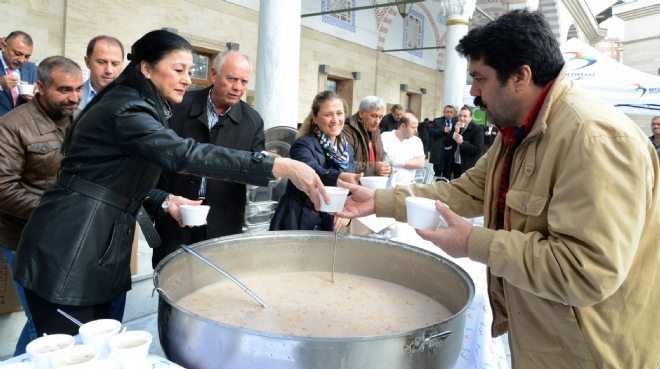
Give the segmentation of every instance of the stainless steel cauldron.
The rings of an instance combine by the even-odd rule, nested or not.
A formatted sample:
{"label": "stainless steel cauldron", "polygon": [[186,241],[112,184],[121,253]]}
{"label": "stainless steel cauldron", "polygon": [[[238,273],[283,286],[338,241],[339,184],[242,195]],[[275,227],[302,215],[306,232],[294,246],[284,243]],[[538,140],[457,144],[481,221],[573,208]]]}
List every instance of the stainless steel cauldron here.
{"label": "stainless steel cauldron", "polygon": [[[340,237],[337,246],[336,272],[367,276],[392,282],[413,289],[433,298],[455,313],[451,318],[418,330],[387,336],[348,338],[311,338],[269,333],[235,327],[208,319],[177,307],[176,301],[190,292],[223,278],[221,274],[181,251],[169,255],[155,269],[154,282],[159,294],[158,323],[161,346],[169,359],[187,368],[276,369],[328,368],[363,369],[413,369],[452,368],[457,359],[462,345],[466,310],[474,296],[474,285],[467,273],[453,263],[440,256],[412,246],[373,238],[347,236]],[[331,270],[334,236],[328,232],[288,231],[226,237],[196,243],[193,249],[239,278],[243,272],[312,271]]]}

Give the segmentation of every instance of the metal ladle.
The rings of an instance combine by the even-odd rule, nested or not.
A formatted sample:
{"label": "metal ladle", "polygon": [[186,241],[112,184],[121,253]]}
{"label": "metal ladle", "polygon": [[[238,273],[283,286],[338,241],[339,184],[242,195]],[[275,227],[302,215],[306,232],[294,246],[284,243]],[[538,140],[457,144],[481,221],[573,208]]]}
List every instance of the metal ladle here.
{"label": "metal ladle", "polygon": [[201,255],[185,245],[180,245],[181,248],[190,254],[211,267],[222,274],[238,286],[251,297],[263,307],[266,308],[267,306],[256,294],[245,285],[236,278]]}

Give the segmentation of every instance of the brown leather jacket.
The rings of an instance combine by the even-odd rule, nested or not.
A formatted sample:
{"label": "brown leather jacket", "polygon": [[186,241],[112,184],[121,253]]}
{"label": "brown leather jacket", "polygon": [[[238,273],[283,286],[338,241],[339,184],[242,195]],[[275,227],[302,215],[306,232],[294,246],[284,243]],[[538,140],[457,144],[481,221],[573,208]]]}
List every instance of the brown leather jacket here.
{"label": "brown leather jacket", "polygon": [[375,176],[376,163],[369,161],[369,141],[371,138],[376,158],[376,162],[383,161],[384,154],[380,131],[378,129],[372,133],[367,132],[362,123],[358,122],[358,115],[356,114],[346,120],[342,133],[344,134],[354,153],[355,159],[355,173],[364,173],[365,176]]}
{"label": "brown leather jacket", "polygon": [[0,118],[0,246],[10,249],[15,250],[23,227],[28,218],[38,203],[45,190],[52,186],[56,179],[62,157],[60,150],[63,140],[64,132],[70,121],[68,117],[56,122],[52,121],[38,103],[36,96],[31,101],[12,110]]}

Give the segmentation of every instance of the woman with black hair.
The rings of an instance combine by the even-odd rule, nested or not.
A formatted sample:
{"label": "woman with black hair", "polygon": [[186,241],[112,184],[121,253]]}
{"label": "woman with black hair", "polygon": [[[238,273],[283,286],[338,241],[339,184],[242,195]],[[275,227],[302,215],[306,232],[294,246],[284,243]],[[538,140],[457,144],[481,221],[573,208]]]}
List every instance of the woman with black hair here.
{"label": "woman with black hair", "polygon": [[191,82],[190,75],[192,60],[191,45],[181,37],[168,31],[153,31],[146,34],[133,45],[129,57],[130,63],[118,78],[105,88],[84,110],[71,127],[64,142],[65,156],[57,183],[47,191],[25,227],[13,267],[14,277],[24,288],[38,333],[77,333],[77,327],[57,313],[58,307],[84,322],[108,317],[112,299],[132,288],[129,264],[136,219],[141,205],[170,215],[180,221],[179,205],[199,203],[154,189],[162,169],[264,186],[274,177],[286,177],[304,193],[313,194],[313,200],[317,202],[317,189],[326,194],[320,179],[310,167],[290,159],[269,157],[263,154],[232,150],[179,137],[167,127],[171,103],[180,103]]}

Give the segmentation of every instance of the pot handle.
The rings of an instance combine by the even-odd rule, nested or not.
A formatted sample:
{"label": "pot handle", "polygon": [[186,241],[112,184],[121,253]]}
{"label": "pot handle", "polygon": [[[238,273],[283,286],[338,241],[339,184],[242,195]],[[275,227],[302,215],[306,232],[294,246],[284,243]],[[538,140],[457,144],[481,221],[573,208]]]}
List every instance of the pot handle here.
{"label": "pot handle", "polygon": [[160,287],[154,287],[152,291],[151,297],[153,298],[155,294],[155,292],[159,292],[160,294],[165,295],[164,289],[163,291]]}
{"label": "pot handle", "polygon": [[444,332],[433,334],[429,336],[422,339],[418,337],[413,340],[408,342],[405,347],[404,350],[408,352],[415,352],[420,351],[425,349],[425,346],[431,346],[436,345],[440,343],[439,341],[443,341],[449,337],[453,332],[451,331],[444,331]]}
{"label": "pot handle", "polygon": [[424,344],[428,344],[433,340],[439,339],[440,340],[444,340],[449,337],[452,333],[452,331],[447,331],[439,333],[427,337],[423,339],[422,345]]}

